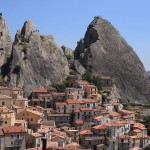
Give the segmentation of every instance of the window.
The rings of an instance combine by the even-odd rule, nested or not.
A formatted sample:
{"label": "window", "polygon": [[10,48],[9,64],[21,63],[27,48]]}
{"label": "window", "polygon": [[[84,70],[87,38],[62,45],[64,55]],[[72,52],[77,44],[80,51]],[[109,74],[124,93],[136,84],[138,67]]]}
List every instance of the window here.
{"label": "window", "polygon": [[32,121],[33,121],[32,117],[31,120]]}
{"label": "window", "polygon": [[7,121],[5,121],[5,124],[7,124]]}
{"label": "window", "polygon": [[13,145],[13,142],[11,142],[11,145]]}
{"label": "window", "polygon": [[2,105],[5,105],[5,102],[2,102]]}
{"label": "window", "polygon": [[19,139],[19,135],[17,135],[17,139]]}
{"label": "window", "polygon": [[0,36],[3,36],[2,32],[0,32]]}
{"label": "window", "polygon": [[11,135],[11,138],[13,138],[13,135]]}

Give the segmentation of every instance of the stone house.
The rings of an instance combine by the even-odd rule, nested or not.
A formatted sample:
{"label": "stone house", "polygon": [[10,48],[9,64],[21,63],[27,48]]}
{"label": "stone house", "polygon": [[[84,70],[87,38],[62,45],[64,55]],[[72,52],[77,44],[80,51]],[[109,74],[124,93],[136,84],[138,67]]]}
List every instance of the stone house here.
{"label": "stone house", "polygon": [[123,105],[120,103],[116,103],[112,104],[114,105],[114,110],[117,112],[122,109],[123,109]]}
{"label": "stone house", "polygon": [[96,86],[94,85],[85,85],[83,89],[85,90],[85,95],[87,96],[95,94],[98,94],[98,91]]}
{"label": "stone house", "polygon": [[67,114],[72,113],[77,110],[81,108],[85,107],[85,102],[82,100],[67,99],[67,101],[65,102],[57,102],[55,103],[56,107],[56,113],[62,113],[66,114],[67,112]]}
{"label": "stone house", "polygon": [[60,124],[64,123],[68,123],[68,125],[71,121],[71,117],[70,114],[48,114],[48,118],[46,119],[55,121],[56,126],[58,126]]}
{"label": "stone house", "polygon": [[85,145],[85,138],[88,137],[92,137],[93,136],[93,132],[90,130],[83,130],[79,132],[79,140],[82,145]]}
{"label": "stone house", "polygon": [[4,87],[0,86],[0,93],[1,95],[5,95],[11,97],[12,97],[12,88],[10,87]]}
{"label": "stone house", "polygon": [[11,126],[13,126],[15,123],[15,114],[13,110],[11,110],[4,106],[0,106],[0,127]]}
{"label": "stone house", "polygon": [[131,137],[128,135],[122,135],[124,136],[119,136],[117,140],[118,140],[118,146],[120,150],[130,150],[128,149],[132,148]]}
{"label": "stone house", "polygon": [[105,116],[101,116],[103,115],[94,117],[93,122],[94,125],[104,124],[112,122],[111,121],[111,119],[109,117]]}
{"label": "stone house", "polygon": [[71,137],[71,142],[74,142],[79,143],[79,130],[67,130],[66,132],[69,137]]}
{"label": "stone house", "polygon": [[102,136],[106,136],[107,134],[107,126],[104,124],[99,124],[101,125],[97,125],[93,127],[92,128],[93,133],[95,133],[97,135]]}
{"label": "stone house", "polygon": [[109,115],[110,118],[116,120],[120,118],[122,116],[118,113],[113,111],[114,112],[110,112]]}
{"label": "stone house", "polygon": [[26,150],[26,145],[25,141],[26,131],[24,128],[25,127],[19,126],[8,126],[10,127],[5,127],[1,128],[2,131],[0,132],[3,132],[3,136],[2,134],[1,137],[3,140],[1,141],[4,141],[0,143],[0,145],[1,149],[12,150],[12,149],[15,150]]}
{"label": "stone house", "polygon": [[24,98],[15,98],[17,99],[13,99],[13,105],[17,106],[24,109],[24,108],[28,107],[28,99]]}
{"label": "stone house", "polygon": [[25,128],[25,130],[28,126],[28,122],[24,120],[15,120],[15,126],[21,126]]}
{"label": "stone house", "polygon": [[103,104],[103,106],[105,109],[106,110],[109,112],[115,111],[114,110],[114,106],[111,104]]}
{"label": "stone house", "polygon": [[12,106],[13,102],[12,97],[4,95],[0,95],[0,106],[6,106],[8,108],[12,108]]}
{"label": "stone house", "polygon": [[26,120],[28,123],[29,128],[30,128],[35,131],[40,127],[40,123],[42,122],[43,117],[43,113],[42,113],[38,111],[28,109],[24,109],[24,110],[20,112],[17,114],[16,113],[16,118],[19,120]]}
{"label": "stone house", "polygon": [[91,122],[93,120],[94,116],[94,112],[92,108],[80,108],[80,109],[75,111],[74,118],[74,120],[81,120],[85,122]]}
{"label": "stone house", "polygon": [[81,88],[66,88],[66,95],[68,99],[73,99],[77,100],[78,99],[82,99],[83,98],[85,94],[83,89]]}
{"label": "stone house", "polygon": [[31,94],[33,99],[38,99],[40,94],[48,94],[48,90],[46,88],[42,87],[32,90],[32,94]]}
{"label": "stone house", "polygon": [[26,140],[27,148],[30,148],[37,147],[35,148],[40,147],[42,146],[42,142],[41,138],[43,138],[43,135],[37,132],[29,134],[26,135]]}
{"label": "stone house", "polygon": [[98,106],[98,104],[96,100],[92,99],[83,99],[83,100],[85,103],[85,107],[88,108],[94,108]]}
{"label": "stone house", "polygon": [[124,126],[120,123],[109,123],[105,124],[107,127],[107,137],[113,138],[117,138],[116,137],[124,135]]}
{"label": "stone house", "polygon": [[83,90],[84,88],[84,86],[89,85],[90,85],[90,83],[84,80],[77,80],[76,82],[76,86],[78,86],[82,88]]}
{"label": "stone house", "polygon": [[14,87],[16,88],[12,88],[12,98],[15,99],[19,98],[23,98],[24,92],[23,94],[23,89],[22,88]]}
{"label": "stone house", "polygon": [[118,113],[120,113],[123,119],[129,122],[134,122],[135,120],[135,113],[131,111],[123,109],[121,109],[121,111],[120,109]]}

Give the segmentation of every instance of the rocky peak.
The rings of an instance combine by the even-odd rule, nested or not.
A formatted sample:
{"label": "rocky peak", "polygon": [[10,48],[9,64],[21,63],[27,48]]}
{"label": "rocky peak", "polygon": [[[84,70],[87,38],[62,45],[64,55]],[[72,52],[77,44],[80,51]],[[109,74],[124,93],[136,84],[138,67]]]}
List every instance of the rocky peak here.
{"label": "rocky peak", "polygon": [[68,62],[65,56],[64,55],[62,48],[57,45],[54,41],[53,37],[49,35],[40,35],[40,34],[39,30],[35,30],[33,23],[30,21],[26,21],[21,31],[18,30],[16,35],[15,37],[15,41],[13,47],[13,56],[11,70],[11,81],[10,81],[12,86],[16,86],[23,87],[28,96],[29,95],[32,89],[37,88],[41,86],[46,86],[51,85],[55,83],[59,83],[66,79],[69,73],[69,69]]}
{"label": "rocky peak", "polygon": [[30,38],[29,37],[34,30],[35,28],[34,23],[33,25],[32,21],[27,20],[24,24],[23,27],[21,31],[22,39],[26,41]]}
{"label": "rocky peak", "polygon": [[3,18],[1,13],[0,18],[0,66],[1,66],[6,63],[8,58],[10,57],[12,49],[12,42],[9,30],[4,19]]}
{"label": "rocky peak", "polygon": [[150,92],[149,94],[150,85],[149,81],[148,81],[144,67],[142,63],[132,48],[132,47],[127,44],[127,43],[115,28],[106,20],[100,17],[95,17],[88,27],[86,32],[84,38],[79,41],[75,50],[75,59],[79,61],[84,68],[89,69],[94,73],[97,73],[102,75],[111,76],[114,82],[121,97],[125,98],[129,100],[134,103],[145,103],[150,102],[149,100]]}

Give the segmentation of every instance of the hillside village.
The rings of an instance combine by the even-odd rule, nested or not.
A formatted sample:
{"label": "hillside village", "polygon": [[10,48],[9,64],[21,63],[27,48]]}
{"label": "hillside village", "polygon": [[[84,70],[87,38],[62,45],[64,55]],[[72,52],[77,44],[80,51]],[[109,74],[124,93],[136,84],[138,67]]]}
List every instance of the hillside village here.
{"label": "hillside village", "polygon": [[63,92],[51,86],[45,87],[41,87],[32,90],[29,98],[26,98],[23,89],[16,87],[0,87],[0,149],[13,150],[86,150],[141,150],[150,145],[150,138],[147,134],[147,129],[144,124],[137,122],[135,116],[135,112],[125,109],[120,101],[113,94],[113,86],[111,82],[111,77],[107,76],[100,76],[103,82],[103,86],[100,91],[98,87],[85,80],[80,80],[70,79],[68,85]]}

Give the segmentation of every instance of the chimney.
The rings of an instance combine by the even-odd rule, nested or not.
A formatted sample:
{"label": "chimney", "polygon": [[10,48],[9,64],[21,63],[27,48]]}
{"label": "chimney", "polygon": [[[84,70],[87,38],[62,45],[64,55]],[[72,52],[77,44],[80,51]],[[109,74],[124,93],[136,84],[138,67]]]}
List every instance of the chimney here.
{"label": "chimney", "polygon": [[46,150],[47,144],[47,139],[45,138],[40,139],[42,140],[42,150]]}

